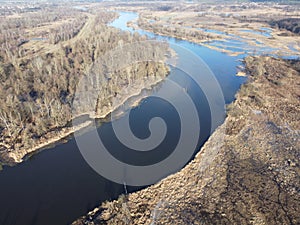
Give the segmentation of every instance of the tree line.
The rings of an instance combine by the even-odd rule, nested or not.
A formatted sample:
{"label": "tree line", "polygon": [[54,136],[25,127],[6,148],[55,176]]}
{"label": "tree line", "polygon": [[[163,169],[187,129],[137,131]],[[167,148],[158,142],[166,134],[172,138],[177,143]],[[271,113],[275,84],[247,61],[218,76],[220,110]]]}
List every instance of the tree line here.
{"label": "tree line", "polygon": [[163,35],[170,36],[181,39],[198,40],[209,40],[217,37],[199,30],[193,29],[188,29],[180,25],[169,26],[167,25],[162,25],[158,23],[150,23],[146,20],[141,17],[140,17],[138,21],[138,26],[146,30],[150,31],[154,33]]}
{"label": "tree line", "polygon": [[[29,53],[24,55],[17,53],[24,50],[24,46],[18,46],[16,40],[24,33],[28,26],[37,26],[36,23],[42,23],[38,18],[31,20],[24,16],[24,22],[20,18],[13,23],[9,21],[1,23],[0,36],[0,44],[5,47],[0,49],[0,80],[1,84],[0,93],[0,143],[0,159],[8,151],[31,148],[50,132],[67,126],[72,118],[72,104],[78,81],[84,76],[88,75],[95,67],[91,68],[91,65],[108,52],[119,46],[146,40],[146,37],[121,31],[105,25],[115,17],[115,13],[101,11],[94,15],[87,33],[73,42],[66,41],[61,43],[57,41],[51,42],[55,50],[51,52],[44,52],[30,57]],[[124,68],[109,69],[110,75],[106,74],[108,61],[96,68],[99,88],[99,99],[97,107],[99,112],[110,105],[114,97],[121,94],[121,90],[128,89],[133,82],[139,82],[147,77],[166,76],[164,63],[144,62]],[[151,54],[163,59],[167,46],[155,46],[146,52],[141,51],[140,54]],[[40,18],[41,20],[50,22],[55,20],[54,13],[45,18]],[[63,35],[65,31],[60,29],[59,34]],[[79,28],[83,25],[78,21]],[[67,39],[73,39],[71,34]],[[78,30],[76,24],[74,30]],[[71,22],[70,26],[75,24]]]}

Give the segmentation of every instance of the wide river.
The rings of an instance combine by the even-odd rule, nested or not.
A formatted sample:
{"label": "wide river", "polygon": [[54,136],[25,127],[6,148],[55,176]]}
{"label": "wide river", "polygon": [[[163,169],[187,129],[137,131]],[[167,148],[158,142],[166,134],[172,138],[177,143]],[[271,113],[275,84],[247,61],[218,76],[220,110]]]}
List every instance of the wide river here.
{"label": "wide river", "polygon": [[[64,225],[69,224],[77,218],[85,214],[104,201],[114,199],[124,192],[124,187],[108,180],[94,172],[85,161],[79,151],[74,138],[70,138],[67,142],[58,144],[40,152],[22,163],[14,167],[4,167],[0,174],[0,225],[7,225]],[[215,75],[221,87],[226,104],[234,100],[234,95],[246,78],[235,76],[240,60],[245,55],[233,57],[217,51],[189,42],[161,36],[140,30],[136,32],[184,47],[203,59]],[[178,137],[177,126],[173,121],[176,116],[166,103],[150,97],[143,100],[139,106],[132,110],[132,129],[142,137],[147,136],[147,132],[145,119],[157,116],[157,112],[166,119],[166,123],[173,126],[170,132],[168,141],[164,143],[161,151],[174,147],[174,140]],[[197,86],[180,72],[174,69],[169,76],[184,85],[195,104],[202,117],[200,122],[204,121],[201,128],[201,136],[195,151],[199,150],[210,134],[205,128],[205,122],[211,118],[207,115],[204,96]],[[121,154],[122,147],[115,139],[110,122],[105,122],[98,128],[98,132],[115,151],[116,155]],[[119,18],[109,25],[124,30],[135,32],[126,26],[127,22],[137,18],[137,13],[121,13]],[[133,192],[143,187],[127,187],[128,192]],[[165,87],[163,82],[154,92]],[[180,100],[179,93],[176,99]]]}

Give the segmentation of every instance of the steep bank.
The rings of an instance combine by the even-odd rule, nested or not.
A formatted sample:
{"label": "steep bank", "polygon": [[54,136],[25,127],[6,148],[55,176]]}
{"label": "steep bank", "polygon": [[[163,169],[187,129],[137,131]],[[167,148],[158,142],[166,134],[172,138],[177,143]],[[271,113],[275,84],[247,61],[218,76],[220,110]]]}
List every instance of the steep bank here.
{"label": "steep bank", "polygon": [[191,163],[179,172],[166,178],[160,182],[139,192],[120,197],[117,201],[107,202],[84,217],[73,223],[73,225],[86,224],[225,224],[300,224],[300,194],[299,190],[300,182],[300,145],[299,137],[300,105],[299,100],[300,92],[300,62],[290,61],[285,61],[268,57],[248,57],[245,61],[249,80],[247,84],[243,85],[237,96],[237,100],[228,107],[228,115],[224,124],[217,129]]}

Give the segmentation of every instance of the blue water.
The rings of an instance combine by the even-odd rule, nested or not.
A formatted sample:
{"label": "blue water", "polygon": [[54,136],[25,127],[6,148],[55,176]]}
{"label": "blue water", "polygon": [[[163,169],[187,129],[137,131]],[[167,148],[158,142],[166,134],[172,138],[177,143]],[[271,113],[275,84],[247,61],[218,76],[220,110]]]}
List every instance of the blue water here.
{"label": "blue water", "polygon": [[[84,160],[74,139],[70,138],[66,143],[58,144],[33,156],[26,161],[14,167],[4,167],[0,174],[0,197],[1,201],[0,208],[0,224],[11,225],[62,225],[69,224],[77,218],[85,214],[106,200],[110,200],[125,192],[124,187],[108,180],[94,172]],[[203,59],[213,72],[219,82],[224,94],[225,102],[228,103],[234,100],[234,96],[241,84],[245,82],[245,78],[235,76],[237,71],[236,67],[241,64],[238,60],[242,59],[243,55],[234,57],[190,42],[157,35],[140,30],[135,31],[127,26],[127,22],[137,18],[135,13],[121,13],[119,18],[109,25],[126,31],[134,32],[154,38],[176,44],[189,50]],[[143,101],[137,108],[133,109],[131,123],[133,131],[141,137],[148,137],[148,126],[147,119],[152,118],[158,114],[166,118],[166,123],[170,124],[172,128],[168,134],[168,138],[158,150],[165,154],[175,143],[178,132],[178,123],[176,123],[176,113],[169,109],[169,105],[165,102],[149,97]],[[205,97],[194,81],[188,78],[180,70],[172,69],[169,77],[186,88],[200,115],[201,127],[196,153],[210,135],[209,125],[211,117],[207,112],[207,103]],[[106,144],[112,148],[112,153],[117,158],[122,159],[124,147],[116,140],[111,122],[103,122],[97,131]],[[159,155],[149,155],[149,160],[156,161],[163,156]],[[166,88],[164,82],[154,90],[155,93]],[[174,93],[174,100],[181,101],[181,93]],[[126,187],[129,192],[138,190],[143,187]],[[128,160],[140,160],[140,156],[133,154]]]}
{"label": "blue water", "polygon": [[[255,55],[268,55],[278,57],[274,52],[282,49],[271,47],[265,47],[264,43],[252,38],[246,38],[232,34],[217,30],[212,29],[200,28],[195,28],[208,33],[221,35],[225,38],[218,40],[208,41],[204,43],[210,46],[219,48],[221,50],[223,49],[234,53],[236,52],[242,55],[236,58],[244,58],[245,56],[250,54]],[[139,17],[136,13],[128,12],[121,12],[120,17],[124,21],[116,21],[110,25],[120,29],[125,30],[132,32],[137,32],[144,35],[155,38],[159,40],[166,40],[172,43],[182,43],[180,40],[164,36],[158,35],[138,29],[137,31],[127,27],[125,21],[135,20]],[[257,34],[265,37],[272,38],[272,34],[273,30],[271,28],[263,27],[258,31],[247,29],[240,29],[241,32]],[[299,58],[299,53],[292,45],[288,45],[289,49],[295,52],[295,55],[288,56],[282,57],[284,58],[295,59]],[[188,46],[189,49],[193,49],[192,51],[196,53],[200,50],[193,47]],[[248,44],[248,41],[252,41],[259,46]],[[207,50],[204,46],[201,50],[203,52],[207,52]],[[183,45],[193,45],[193,43],[187,42],[190,44],[183,43]],[[186,26],[186,28],[193,28],[190,26]],[[209,54],[215,54],[210,52]],[[202,59],[205,61],[205,57]]]}
{"label": "blue water", "polygon": [[197,28],[197,29],[202,31],[211,33],[215,34],[224,35],[229,35],[225,32],[224,32],[217,30],[211,29],[201,28]]}
{"label": "blue water", "polygon": [[264,36],[270,38],[272,37],[272,30],[267,28],[260,28],[261,31],[256,31],[248,29],[244,29],[240,30],[242,32],[255,34]]}
{"label": "blue water", "polygon": [[[0,174],[0,220],[0,225],[63,225],[68,224],[93,209],[104,201],[114,199],[125,191],[123,186],[110,181],[99,175],[85,162],[74,139],[70,138],[66,143],[61,143],[50,147],[35,155],[24,162],[14,167],[4,167]],[[135,31],[127,26],[127,22],[138,18],[136,13],[121,13],[119,18],[109,25],[125,31],[134,32],[171,43],[184,47],[203,59],[213,72],[222,89],[226,103],[233,101],[235,94],[246,78],[235,76],[241,59],[246,56],[246,47],[240,39],[236,38],[228,39],[223,42],[217,41],[211,43],[236,51],[244,49],[245,54],[233,57],[200,45],[139,30]],[[178,134],[178,124],[175,120],[176,116],[165,102],[150,97],[142,101],[137,108],[133,109],[131,123],[133,132],[142,138],[148,136],[148,120],[158,114],[166,118],[166,123],[171,125],[172,129],[168,134],[168,138],[161,150],[164,154],[173,146]],[[169,77],[186,88],[197,109],[200,114],[201,126],[199,142],[195,150],[197,151],[210,135],[206,128],[209,127],[210,117],[207,111],[207,103],[205,97],[197,85],[180,71],[172,69]],[[117,141],[110,122],[101,121],[102,125],[97,130],[106,144],[110,146],[115,157],[122,159],[124,147]],[[152,92],[157,92],[166,88],[164,82]],[[155,161],[162,156],[149,155],[149,160]],[[129,192],[138,190],[143,187],[126,187]],[[174,93],[174,99],[181,101],[181,93]],[[133,154],[128,160],[138,160],[139,156]]]}
{"label": "blue water", "polygon": [[[245,78],[235,76],[237,70],[237,66],[242,65],[240,61],[245,55],[234,56],[230,56],[224,53],[217,51],[211,49],[204,46],[187,41],[181,40],[174,38],[166,36],[159,35],[139,29],[135,30],[127,26],[128,21],[136,20],[139,16],[135,13],[131,12],[120,12],[120,17],[109,25],[125,31],[136,32],[142,35],[146,35],[151,38],[154,38],[158,40],[164,40],[170,43],[176,44],[188,49],[201,58],[209,67],[212,70],[219,82],[223,91],[226,104],[234,100],[234,96],[237,91],[242,83],[245,82]],[[239,40],[233,40],[231,44],[236,45],[242,45],[244,44],[237,41]],[[239,49],[233,49],[231,50],[239,52],[245,50]],[[216,41],[213,43],[217,43],[220,41]],[[227,46],[230,48],[230,45]]]}
{"label": "blue water", "polygon": [[36,37],[38,38],[33,38],[30,40],[35,41],[47,41],[48,39],[49,38],[44,38]]}
{"label": "blue water", "polygon": [[290,44],[288,47],[290,50],[298,53],[300,51],[296,49],[293,44]]}
{"label": "blue water", "polygon": [[83,11],[88,11],[88,8],[87,8],[83,6],[75,6],[72,8]]}

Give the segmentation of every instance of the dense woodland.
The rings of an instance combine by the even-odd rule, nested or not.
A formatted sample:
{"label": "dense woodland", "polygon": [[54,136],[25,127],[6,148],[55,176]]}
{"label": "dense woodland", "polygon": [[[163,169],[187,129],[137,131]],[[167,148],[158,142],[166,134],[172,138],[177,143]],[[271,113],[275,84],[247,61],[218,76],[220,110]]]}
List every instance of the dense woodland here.
{"label": "dense woodland", "polygon": [[[0,93],[0,155],[6,152],[21,149],[29,149],[41,138],[50,132],[66,126],[72,118],[72,103],[77,83],[81,77],[89,75],[93,63],[114,48],[147,39],[138,35],[120,31],[105,24],[116,17],[116,13],[100,12],[96,14],[92,11],[88,13],[71,10],[62,9],[58,12],[50,11],[45,17],[45,11],[36,12],[32,14],[9,18],[1,17],[0,21],[0,80],[1,84]],[[144,79],[148,76],[166,76],[157,72],[163,68],[163,64],[148,63],[144,62],[129,68],[121,68],[107,70],[107,66],[103,64],[92,68],[98,75],[99,100],[98,107],[100,109],[111,104],[112,98],[119,94],[122,87],[128,87],[139,78]],[[154,46],[151,53],[146,52],[142,54],[153,54],[162,59],[167,46],[163,46]],[[31,38],[39,34],[45,39],[40,43],[32,42]],[[54,23],[59,26],[50,26],[54,30],[49,30],[47,26]],[[109,71],[110,77],[106,76]]]}
{"label": "dense woodland", "polygon": [[284,19],[276,21],[271,21],[270,24],[272,26],[280,29],[284,29],[292,32],[296,34],[300,34],[300,19],[298,18],[286,18],[288,19]]}

